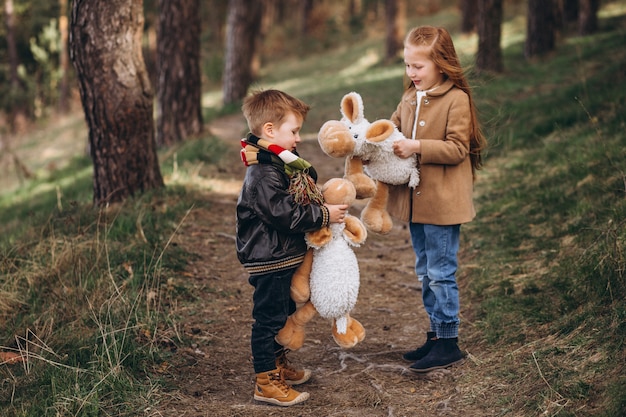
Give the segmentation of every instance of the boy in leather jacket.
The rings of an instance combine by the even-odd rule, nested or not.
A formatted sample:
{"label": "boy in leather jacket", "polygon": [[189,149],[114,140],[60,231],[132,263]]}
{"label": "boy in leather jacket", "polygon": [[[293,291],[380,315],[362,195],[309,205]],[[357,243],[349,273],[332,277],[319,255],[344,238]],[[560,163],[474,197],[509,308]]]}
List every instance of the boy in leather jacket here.
{"label": "boy in leather jacket", "polygon": [[254,285],[251,344],[256,381],[254,392],[254,400],[282,406],[289,406],[300,403],[309,398],[309,393],[295,391],[291,386],[306,382],[311,376],[310,370],[293,368],[287,362],[285,349],[275,341],[275,336],[295,309],[295,304],[290,297],[291,276],[302,262],[307,249],[304,234],[344,220],[347,205],[325,205],[316,184],[317,175],[312,165],[297,155],[296,146],[301,140],[300,131],[310,107],[299,99],[277,90],[267,90],[253,93],[245,99],[242,107],[250,132],[242,141],[241,157],[247,168],[236,210],[237,222],[236,246],[238,258],[249,274],[249,284]]}

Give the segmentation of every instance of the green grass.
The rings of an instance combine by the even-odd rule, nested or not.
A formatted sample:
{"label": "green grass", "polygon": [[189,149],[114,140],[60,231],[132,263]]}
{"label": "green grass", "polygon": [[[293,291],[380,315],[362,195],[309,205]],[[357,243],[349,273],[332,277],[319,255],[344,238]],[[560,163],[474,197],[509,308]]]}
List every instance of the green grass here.
{"label": "green grass", "polygon": [[[626,269],[626,134],[626,102],[624,98],[626,53],[620,46],[626,36],[623,23],[592,37],[566,39],[555,56],[530,65],[521,58],[520,47],[514,45],[505,54],[507,74],[475,80],[479,87],[476,94],[491,144],[485,169],[477,183],[479,213],[477,219],[466,227],[466,250],[479,266],[479,273],[472,271],[470,287],[480,336],[505,350],[527,350],[530,343],[551,336],[551,344],[541,344],[529,355],[517,355],[507,367],[506,383],[517,387],[527,401],[513,400],[512,409],[521,408],[523,414],[534,415],[546,411],[546,401],[562,405],[558,415],[622,415],[626,401],[623,389],[625,327]],[[530,390],[523,380],[540,369],[546,382],[543,389]],[[591,403],[600,408],[577,412],[564,403]]]}
{"label": "green grass", "polygon": [[[38,191],[47,181],[34,180],[30,191],[36,196],[28,198],[28,187],[16,194],[13,200],[7,197],[2,201],[7,210],[2,210],[3,232],[0,242],[0,342],[4,350],[29,354],[29,361],[22,367],[0,368],[4,383],[0,386],[0,415],[46,416],[51,415],[133,415],[155,403],[156,385],[148,384],[142,376],[152,371],[169,353],[159,347],[159,342],[173,327],[173,318],[163,306],[173,298],[182,296],[165,283],[186,265],[191,256],[170,243],[171,238],[197,200],[195,192],[174,185],[127,201],[119,206],[99,209],[92,206],[88,175],[78,175],[84,162],[77,161],[48,179],[49,191]],[[191,150],[181,147],[181,155],[191,155],[203,149],[219,148],[214,138],[204,138],[188,144]],[[196,156],[186,159],[191,163],[197,160]]]}
{"label": "green grass", "polygon": [[[617,416],[626,408],[625,350],[626,332],[626,126],[625,35],[626,19],[623,12],[601,21],[603,30],[595,36],[563,38],[555,55],[530,63],[523,60],[519,21],[512,19],[505,24],[505,74],[490,76],[469,74],[490,146],[476,185],[477,220],[464,226],[463,258],[461,276],[466,281],[467,343],[486,346],[501,360],[481,367],[507,389],[489,399],[504,415]],[[28,348],[34,358],[23,367],[0,367],[0,414],[10,416],[93,415],[136,415],[159,400],[160,380],[151,372],[171,354],[158,341],[171,334],[176,321],[166,307],[167,301],[177,297],[194,298],[182,288],[171,288],[164,284],[182,268],[188,255],[169,242],[198,197],[183,183],[218,163],[223,148],[216,139],[206,136],[163,152],[161,166],[165,176],[183,178],[165,189],[148,193],[106,210],[91,206],[91,166],[88,157],[78,156],[53,174],[26,181],[19,189],[0,195],[0,345],[18,352]],[[402,91],[402,63],[382,64],[382,41],[372,37],[321,55],[285,60],[265,68],[258,86],[284,89],[313,105],[304,130],[313,135],[325,120],[339,118],[339,101],[346,92],[357,91],[364,97],[366,117],[372,120],[390,116]],[[456,37],[464,62],[471,63],[471,41]],[[452,25],[458,15],[446,8],[434,21]],[[239,110],[235,107],[225,109],[206,107],[207,118]]]}

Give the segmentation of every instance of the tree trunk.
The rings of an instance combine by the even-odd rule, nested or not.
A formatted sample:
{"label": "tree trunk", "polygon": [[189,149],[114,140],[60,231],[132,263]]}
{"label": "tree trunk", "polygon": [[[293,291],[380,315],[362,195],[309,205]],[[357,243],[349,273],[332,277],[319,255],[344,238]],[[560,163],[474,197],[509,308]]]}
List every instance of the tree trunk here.
{"label": "tree trunk", "polygon": [[253,81],[252,72],[252,63],[256,48],[256,37],[259,31],[262,17],[262,1],[249,2],[245,0],[230,0],[227,22],[225,65],[223,84],[223,100],[225,105],[240,101],[246,96],[248,88]]}
{"label": "tree trunk", "polygon": [[528,0],[527,30],[524,53],[527,59],[547,54],[555,49],[556,40],[554,14],[553,0]]}
{"label": "tree trunk", "polygon": [[299,4],[301,9],[300,12],[302,22],[301,23],[301,33],[302,39],[309,35],[311,31],[310,22],[310,16],[313,9],[314,3],[313,5],[313,0],[302,0]]}
{"label": "tree trunk", "polygon": [[221,0],[204,0],[201,4],[201,10],[208,10],[208,12],[203,12],[202,18],[204,29],[203,36],[206,36],[206,41],[218,46],[215,48],[221,50],[221,46],[225,45],[225,24],[228,6],[228,2]]}
{"label": "tree trunk", "polygon": [[59,7],[60,5],[59,16],[60,48],[59,53],[61,77],[59,85],[58,111],[66,114],[69,109],[70,92],[69,77],[69,72],[70,66],[68,48],[68,27],[67,4],[67,0],[59,0]]}
{"label": "tree trunk", "polygon": [[579,12],[579,0],[562,0],[562,14],[565,26],[566,25],[577,21]]}
{"label": "tree trunk", "polygon": [[13,0],[5,0],[4,5],[7,50],[9,62],[9,81],[12,87],[19,86],[18,67],[19,65],[15,40],[15,30]]}
{"label": "tree trunk", "polygon": [[350,16],[358,16],[362,13],[362,9],[363,5],[362,4],[362,0],[349,0],[349,2],[348,11]]}
{"label": "tree trunk", "polygon": [[12,133],[20,133],[25,126],[26,122],[25,89],[23,84],[18,75],[19,60],[17,52],[15,37],[15,28],[13,0],[5,0],[4,5],[4,10],[7,50],[9,63],[9,80],[11,100],[11,107],[9,111],[9,124]]}
{"label": "tree trunk", "polygon": [[385,60],[389,62],[395,59],[403,48],[403,44],[406,21],[406,13],[405,0],[385,0],[386,28],[386,47]]}
{"label": "tree trunk", "polygon": [[70,47],[71,59],[76,70],[82,102],[89,131],[90,152],[94,165],[94,204],[99,205],[121,201],[136,193],[163,186],[156,150],[153,114],[153,95],[141,50],[143,22],[143,0],[111,0],[105,1],[73,0],[70,33]]}
{"label": "tree trunk", "polygon": [[200,10],[200,0],[189,0],[185,1],[171,0],[160,0],[159,24],[157,38],[158,97],[157,102],[157,144],[167,146],[183,141],[188,137],[201,132],[203,125],[201,103],[200,38],[201,33]]}
{"label": "tree trunk", "polygon": [[595,33],[598,29],[598,21],[597,14],[600,7],[600,0],[580,0],[579,5],[580,8],[579,13],[579,18],[578,22],[579,28],[578,30],[579,34],[583,36]]}
{"label": "tree trunk", "polygon": [[478,49],[476,59],[476,66],[481,71],[487,71],[499,73],[503,71],[503,63],[502,52],[500,43],[501,39],[501,28],[503,16],[503,7],[502,0],[478,0],[478,26]]}
{"label": "tree trunk", "polygon": [[467,34],[472,32],[476,29],[477,25],[478,11],[478,2],[481,0],[460,0],[460,8],[462,17],[461,24],[461,31]]}

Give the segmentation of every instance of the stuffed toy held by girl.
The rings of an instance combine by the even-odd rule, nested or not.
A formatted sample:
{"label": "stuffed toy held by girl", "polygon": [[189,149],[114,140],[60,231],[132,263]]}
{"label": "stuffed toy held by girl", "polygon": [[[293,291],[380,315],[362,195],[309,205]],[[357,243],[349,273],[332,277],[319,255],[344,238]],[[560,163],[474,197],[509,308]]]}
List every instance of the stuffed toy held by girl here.
{"label": "stuffed toy held by girl", "polygon": [[364,139],[366,130],[371,124],[364,116],[364,107],[361,96],[356,93],[350,93],[342,98],[340,110],[342,117],[341,121],[330,121],[324,124],[318,134],[318,140],[323,151],[330,156],[336,158],[346,157],[344,177],[351,181],[356,189],[356,199],[371,198],[376,192],[376,182],[365,174],[362,160],[358,155]]}
{"label": "stuffed toy held by girl", "polygon": [[[305,303],[288,318],[286,325],[279,332],[276,338],[277,342],[289,349],[296,350],[303,346],[305,334],[304,327],[318,312],[322,317],[332,320],[332,329],[333,339],[341,348],[351,348],[364,339],[365,331],[361,323],[349,315],[356,303],[360,284],[360,275],[356,256],[351,246],[359,247],[367,238],[367,231],[359,219],[347,214],[344,223],[334,223],[318,231],[306,234],[306,239],[310,249],[304,261],[292,278],[291,295],[296,303]],[[346,179],[334,178],[326,182],[322,188],[322,192],[325,202],[332,204],[352,204],[357,196],[354,185]]]}
{"label": "stuffed toy held by girl", "polygon": [[346,157],[345,177],[353,182],[356,188],[366,190],[359,195],[366,195],[370,190],[368,182],[363,177],[373,178],[376,182],[373,195],[361,214],[362,222],[371,230],[378,233],[389,233],[393,223],[386,209],[389,193],[388,184],[394,185],[407,184],[411,187],[416,187],[419,183],[419,171],[416,157],[402,158],[395,155],[392,148],[394,141],[406,139],[390,120],[381,119],[371,123],[363,117],[363,104],[361,96],[357,93],[353,92],[344,96],[341,103],[341,112],[343,116],[341,121],[327,121],[321,128],[318,134],[318,140],[323,151],[331,157]]}

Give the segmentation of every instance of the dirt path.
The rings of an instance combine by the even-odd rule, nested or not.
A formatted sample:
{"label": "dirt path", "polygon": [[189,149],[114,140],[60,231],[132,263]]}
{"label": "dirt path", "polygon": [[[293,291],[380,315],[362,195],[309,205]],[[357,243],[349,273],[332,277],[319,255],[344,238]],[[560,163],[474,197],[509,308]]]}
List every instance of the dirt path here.
{"label": "dirt path", "polygon": [[[252,287],[247,283],[247,274],[237,261],[234,248],[234,208],[244,169],[238,159],[238,139],[245,128],[244,120],[237,115],[215,121],[210,127],[214,134],[224,139],[232,148],[213,181],[220,186],[219,191],[207,192],[187,219],[177,243],[196,255],[179,281],[192,295],[174,309],[175,321],[186,345],[178,349],[170,362],[161,371],[171,384],[167,395],[156,408],[164,416],[405,416],[488,416],[489,412],[477,408],[471,375],[476,366],[470,359],[460,366],[423,375],[410,373],[400,353],[421,343],[428,326],[413,270],[414,257],[406,227],[398,222],[387,236],[371,234],[365,244],[356,250],[361,272],[361,291],[353,316],[362,322],[368,332],[365,341],[348,351],[341,350],[332,340],[329,322],[317,316],[308,326],[307,339],[303,348],[290,354],[291,360],[313,370],[313,380],[302,386],[312,397],[301,405],[285,408],[259,404],[252,399],[253,375],[249,347]],[[314,137],[308,137],[299,147],[300,154],[313,163],[320,175],[320,183],[331,177],[342,176],[343,161],[334,160],[322,153]],[[361,203],[350,211],[359,216]],[[461,349],[471,349],[469,345],[461,343]]]}

